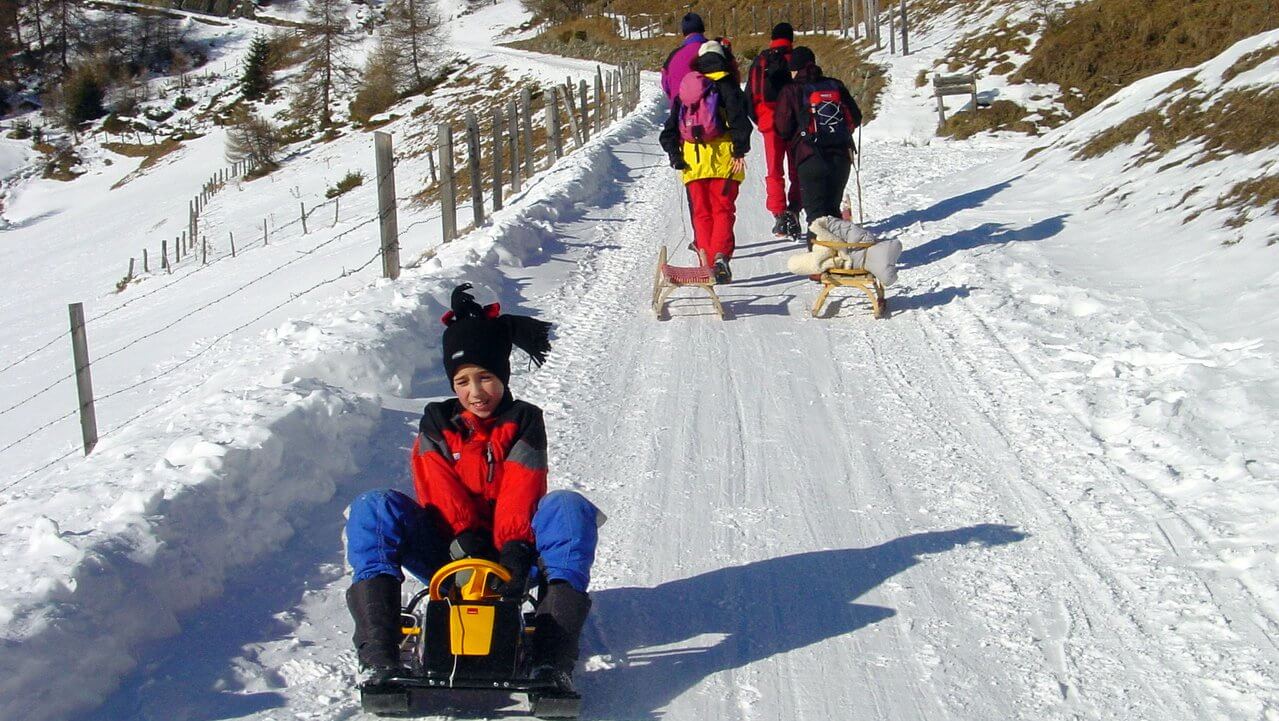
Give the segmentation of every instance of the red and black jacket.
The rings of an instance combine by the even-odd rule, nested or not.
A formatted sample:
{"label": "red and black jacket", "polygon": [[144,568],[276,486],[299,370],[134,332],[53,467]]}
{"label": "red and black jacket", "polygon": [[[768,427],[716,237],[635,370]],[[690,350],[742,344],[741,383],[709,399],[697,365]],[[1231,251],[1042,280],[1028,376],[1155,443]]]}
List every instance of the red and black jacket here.
{"label": "red and black jacket", "polygon": [[837,86],[841,99],[850,114],[851,128],[854,129],[860,125],[862,117],[859,107],[843,83],[837,79],[825,77],[818,65],[809,65],[798,72],[792,82],[782,89],[775,111],[775,130],[778,137],[792,144],[797,165],[822,152],[810,143],[801,141],[801,131],[805,130],[809,120],[809,112],[807,88],[820,81],[829,81]]}
{"label": "red and black jacket", "polygon": [[547,492],[547,441],[541,408],[512,398],[508,392],[492,416],[484,420],[463,409],[457,398],[426,405],[411,455],[411,466],[418,503],[437,510],[453,536],[467,530],[491,530],[494,548],[501,549],[509,540],[535,542],[531,521],[539,501]]}
{"label": "red and black jacket", "polygon": [[769,47],[759,53],[749,67],[745,93],[750,105],[751,118],[762,132],[773,132],[774,124],[774,111],[780,90],[791,81],[788,66],[792,45],[792,41],[782,38],[772,40]]}

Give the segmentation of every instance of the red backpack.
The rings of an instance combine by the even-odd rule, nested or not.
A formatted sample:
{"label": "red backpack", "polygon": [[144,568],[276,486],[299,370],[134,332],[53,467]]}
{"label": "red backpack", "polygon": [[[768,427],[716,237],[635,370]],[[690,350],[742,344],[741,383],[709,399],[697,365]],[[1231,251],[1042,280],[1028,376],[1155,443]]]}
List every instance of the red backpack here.
{"label": "red backpack", "polygon": [[838,82],[828,77],[805,86],[806,109],[808,116],[801,132],[802,137],[816,147],[823,149],[845,149],[852,145],[852,131],[854,127],[853,114],[843,100]]}
{"label": "red backpack", "polygon": [[790,82],[789,69],[789,53],[783,48],[767,48],[760,53],[753,67],[750,82],[752,93],[751,102],[756,105],[762,102],[775,103],[778,99],[781,89]]}

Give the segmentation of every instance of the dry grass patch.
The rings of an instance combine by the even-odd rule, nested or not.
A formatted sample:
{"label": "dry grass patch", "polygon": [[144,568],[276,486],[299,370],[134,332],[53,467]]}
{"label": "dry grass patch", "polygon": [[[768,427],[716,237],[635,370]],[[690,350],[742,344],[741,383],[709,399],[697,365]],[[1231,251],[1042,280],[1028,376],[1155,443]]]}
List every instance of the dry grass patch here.
{"label": "dry grass patch", "polygon": [[968,34],[958,42],[945,61],[949,72],[955,72],[964,68],[970,68],[979,73],[1007,74],[1017,67],[1010,61],[1013,54],[1025,55],[1029,53],[1033,35],[1039,31],[1038,23],[1031,22],[1011,23],[1006,17],[990,29]]}
{"label": "dry grass patch", "polygon": [[124,156],[144,159],[137,170],[144,170],[155,165],[159,159],[174,152],[180,148],[182,144],[179,140],[167,139],[155,144],[102,143],[102,147],[107,150]]}
{"label": "dry grass patch", "polygon": [[81,164],[81,159],[70,145],[57,145],[46,143],[37,143],[32,147],[43,155],[43,178],[65,182],[69,182],[79,177],[83,172],[75,172],[74,168]]}
{"label": "dry grass patch", "polygon": [[1093,108],[1115,92],[1137,80],[1164,71],[1195,66],[1215,57],[1235,42],[1279,26],[1279,5],[1272,0],[1233,0],[1229,2],[1210,0],[1094,0],[1068,8],[1059,24],[1048,28],[1032,52],[1032,59],[1014,76],[1014,82],[1025,80],[1058,84],[1066,93],[1062,100],[1069,111],[1076,115]]}
{"label": "dry grass patch", "polygon": [[1248,209],[1253,208],[1264,208],[1269,206],[1272,213],[1279,213],[1279,175],[1270,174],[1235,184],[1229,191],[1218,198],[1215,207],[1221,209],[1235,208],[1235,215],[1224,223],[1229,227],[1239,228],[1248,222]]}
{"label": "dry grass patch", "polygon": [[[676,36],[664,36],[629,41],[618,35],[612,22],[605,18],[592,17],[577,19],[552,26],[536,38],[510,43],[512,47],[596,61],[613,65],[634,61],[646,70],[657,71],[682,40]],[[879,94],[887,83],[884,67],[864,62],[866,45],[829,34],[798,35],[794,44],[811,47],[826,75],[843,80],[856,98],[866,119],[873,119]],[[733,37],[733,50],[743,75],[758,53],[769,46],[770,38],[764,34]],[[708,23],[708,36],[720,34],[710,23],[712,15],[704,15]],[[629,11],[619,3],[613,3],[614,12],[624,13]],[[635,0],[635,13],[646,4]]]}
{"label": "dry grass patch", "polygon": [[1279,45],[1274,45],[1248,53],[1241,57],[1229,68],[1222,75],[1223,81],[1228,82],[1239,75],[1258,67],[1263,63],[1279,56]]}
{"label": "dry grass patch", "polygon": [[1026,117],[1031,113],[1022,106],[1007,100],[997,100],[988,108],[980,109],[976,112],[965,111],[952,113],[938,129],[938,134],[958,139],[966,139],[981,132],[1004,130],[1038,136],[1039,130],[1035,123]]}
{"label": "dry grass patch", "polygon": [[1079,160],[1091,159],[1105,154],[1122,145],[1131,144],[1145,132],[1148,136],[1148,145],[1138,157],[1134,165],[1141,165],[1161,159],[1174,149],[1193,142],[1201,144],[1204,152],[1194,161],[1197,165],[1235,154],[1249,154],[1279,146],[1279,125],[1273,121],[1279,114],[1279,88],[1259,87],[1228,91],[1210,99],[1195,92],[1165,103],[1158,108],[1137,114],[1120,124],[1099,133],[1077,150],[1074,157]]}

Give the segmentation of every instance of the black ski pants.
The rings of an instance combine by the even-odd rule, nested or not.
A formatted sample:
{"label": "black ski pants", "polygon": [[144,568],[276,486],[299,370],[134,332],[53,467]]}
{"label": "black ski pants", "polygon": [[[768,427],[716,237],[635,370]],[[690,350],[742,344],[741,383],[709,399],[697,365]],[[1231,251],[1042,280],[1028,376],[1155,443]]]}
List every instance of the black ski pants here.
{"label": "black ski pants", "polygon": [[802,202],[808,224],[821,217],[828,216],[840,217],[840,207],[843,193],[851,171],[851,161],[848,153],[836,154],[825,154],[818,152],[811,155],[799,164],[798,171]]}

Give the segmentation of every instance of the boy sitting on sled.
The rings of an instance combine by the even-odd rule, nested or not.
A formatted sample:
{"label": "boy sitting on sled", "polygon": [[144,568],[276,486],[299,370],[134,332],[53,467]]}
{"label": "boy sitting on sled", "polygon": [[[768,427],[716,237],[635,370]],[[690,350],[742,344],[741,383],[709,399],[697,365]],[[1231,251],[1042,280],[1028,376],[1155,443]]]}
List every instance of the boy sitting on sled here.
{"label": "boy sitting on sled", "polygon": [[416,499],[393,489],[366,492],[352,502],[346,527],[347,555],[355,576],[346,598],[355,623],[354,641],[366,685],[381,684],[402,672],[399,645],[403,569],[425,581],[449,561],[469,557],[496,560],[512,574],[500,590],[506,598],[523,599],[532,573],[544,573],[549,586],[536,611],[538,621],[532,643],[533,677],[553,680],[561,691],[572,692],[571,674],[578,656],[579,636],[592,603],[586,593],[597,542],[598,510],[580,494],[563,490],[547,493],[547,443],[541,408],[513,398],[508,386],[512,345],[525,350],[540,366],[549,350],[549,323],[522,316],[502,315],[497,304],[481,307],[468,292],[470,283],[453,290],[450,312],[444,316],[443,363],[457,398],[427,404],[410,457]]}

